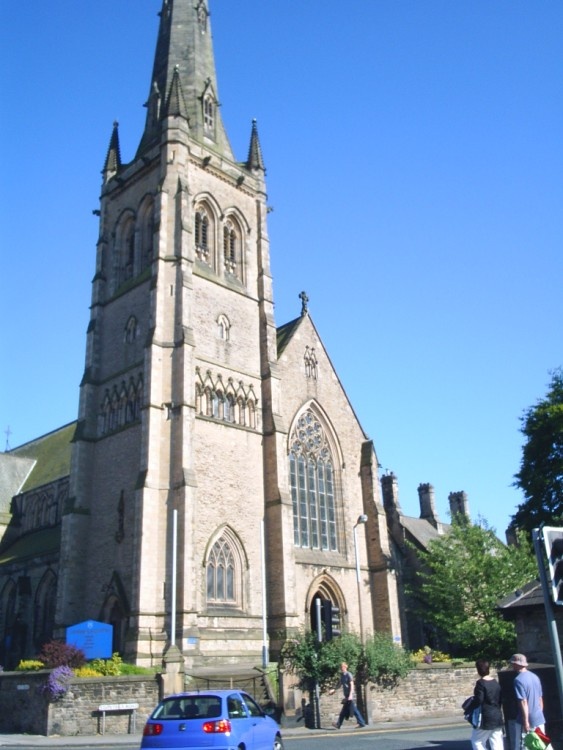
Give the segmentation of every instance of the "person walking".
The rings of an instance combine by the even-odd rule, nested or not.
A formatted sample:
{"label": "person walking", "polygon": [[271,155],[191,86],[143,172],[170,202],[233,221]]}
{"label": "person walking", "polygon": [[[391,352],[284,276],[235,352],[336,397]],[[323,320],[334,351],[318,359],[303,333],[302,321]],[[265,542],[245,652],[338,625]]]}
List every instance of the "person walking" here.
{"label": "person walking", "polygon": [[476,707],[481,707],[481,723],[479,728],[473,728],[471,739],[473,750],[487,750],[487,742],[492,750],[504,750],[503,731],[502,733],[503,719],[501,705],[501,689],[499,683],[490,674],[490,665],[488,660],[482,658],[477,660],[475,664],[479,677],[475,685],[473,699],[469,708],[472,712]]}
{"label": "person walking", "polygon": [[[341,665],[341,673],[340,682],[343,692],[343,696],[342,707],[337,722],[333,722],[333,726],[339,730],[344,720],[354,717],[357,722],[357,728],[365,727],[366,723],[356,705],[355,698],[356,700],[354,681],[353,675],[348,670],[348,666],[344,661]],[[330,693],[334,693],[334,689]]]}
{"label": "person walking", "polygon": [[517,701],[518,709],[513,740],[513,750],[520,750],[523,735],[538,728],[543,732],[545,731],[545,717],[543,711],[543,693],[540,679],[533,672],[527,671],[528,663],[525,654],[514,654],[510,660],[511,667],[518,673],[514,680],[514,689]]}

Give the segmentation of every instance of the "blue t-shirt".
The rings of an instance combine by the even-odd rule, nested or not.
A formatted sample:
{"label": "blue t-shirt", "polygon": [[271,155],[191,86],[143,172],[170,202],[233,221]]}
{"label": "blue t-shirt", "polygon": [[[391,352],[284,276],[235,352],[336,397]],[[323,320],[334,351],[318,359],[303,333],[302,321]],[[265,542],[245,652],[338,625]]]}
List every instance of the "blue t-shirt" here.
{"label": "blue t-shirt", "polygon": [[[526,700],[528,705],[528,714],[530,727],[534,728],[545,723],[545,718],[541,706],[540,700],[543,694],[540,680],[535,674],[526,670],[519,672],[514,681],[514,687],[516,695],[518,701]],[[517,719],[518,723],[522,724],[523,718],[520,703],[518,705],[518,715]]]}

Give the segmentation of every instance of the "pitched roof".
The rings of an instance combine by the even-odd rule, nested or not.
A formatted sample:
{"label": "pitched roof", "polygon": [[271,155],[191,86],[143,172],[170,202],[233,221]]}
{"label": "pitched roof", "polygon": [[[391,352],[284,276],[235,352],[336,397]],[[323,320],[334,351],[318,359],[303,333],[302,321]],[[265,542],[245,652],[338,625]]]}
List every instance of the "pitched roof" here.
{"label": "pitched roof", "polygon": [[[441,536],[440,532],[426,519],[411,517],[400,515],[400,522],[404,529],[412,536],[415,541],[426,550],[430,541]],[[450,527],[446,524],[440,524],[444,531]]]}
{"label": "pitched roof", "polygon": [[540,581],[536,579],[530,582],[521,588],[512,593],[499,602],[498,608],[503,610],[503,614],[509,614],[525,608],[532,607],[544,606],[544,602],[543,593]]}
{"label": "pitched roof", "polygon": [[20,457],[6,453],[0,453],[0,513],[9,513],[11,501],[14,495],[19,493],[25,482],[35,463],[35,459],[26,457]]}
{"label": "pitched roof", "polygon": [[73,422],[12,450],[8,455],[29,459],[33,459],[35,463],[19,492],[25,492],[69,475],[70,471],[71,446],[77,422]]}
{"label": "pitched roof", "polygon": [[277,328],[277,349],[278,357],[282,354],[303,319],[303,315]]}

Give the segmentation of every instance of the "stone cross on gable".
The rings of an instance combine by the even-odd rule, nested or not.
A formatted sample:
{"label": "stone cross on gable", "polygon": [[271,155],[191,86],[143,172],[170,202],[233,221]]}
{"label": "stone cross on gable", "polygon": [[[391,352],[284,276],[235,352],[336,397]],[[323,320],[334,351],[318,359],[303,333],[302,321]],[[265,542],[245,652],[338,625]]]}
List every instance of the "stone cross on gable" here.
{"label": "stone cross on gable", "polygon": [[301,299],[302,304],[301,315],[304,316],[308,311],[308,303],[309,299],[305,291],[303,291],[299,294],[299,298]]}

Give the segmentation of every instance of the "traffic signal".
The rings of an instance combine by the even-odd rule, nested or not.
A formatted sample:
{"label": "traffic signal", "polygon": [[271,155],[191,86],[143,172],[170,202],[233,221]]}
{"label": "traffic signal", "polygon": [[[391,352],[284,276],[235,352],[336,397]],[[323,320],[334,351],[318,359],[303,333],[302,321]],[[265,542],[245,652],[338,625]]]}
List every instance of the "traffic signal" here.
{"label": "traffic signal", "polygon": [[332,604],[331,600],[324,600],[322,603],[322,617],[324,628],[325,640],[328,641],[341,635],[340,609]]}
{"label": "traffic signal", "polygon": [[543,527],[543,536],[551,579],[552,593],[553,601],[559,605],[563,605],[563,528],[551,527]]}

